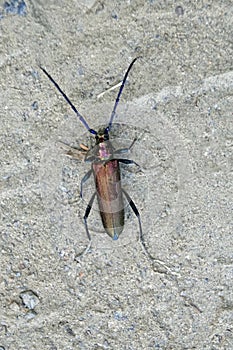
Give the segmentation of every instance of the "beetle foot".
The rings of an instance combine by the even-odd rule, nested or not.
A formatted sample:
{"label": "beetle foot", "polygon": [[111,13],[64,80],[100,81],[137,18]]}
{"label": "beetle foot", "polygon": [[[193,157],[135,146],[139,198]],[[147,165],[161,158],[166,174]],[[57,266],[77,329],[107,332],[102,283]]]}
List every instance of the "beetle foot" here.
{"label": "beetle foot", "polygon": [[144,242],[141,239],[139,240],[143,249],[143,250],[148,257],[149,257],[152,262],[154,271],[158,272],[156,273],[166,274],[170,274],[175,276],[179,276],[179,274],[173,270],[162,261],[158,259],[155,259],[148,251],[146,247]]}
{"label": "beetle foot", "polygon": [[88,245],[84,250],[79,253],[75,255],[74,261],[79,262],[80,260],[80,258],[82,258],[87,254],[91,252],[91,240]]}

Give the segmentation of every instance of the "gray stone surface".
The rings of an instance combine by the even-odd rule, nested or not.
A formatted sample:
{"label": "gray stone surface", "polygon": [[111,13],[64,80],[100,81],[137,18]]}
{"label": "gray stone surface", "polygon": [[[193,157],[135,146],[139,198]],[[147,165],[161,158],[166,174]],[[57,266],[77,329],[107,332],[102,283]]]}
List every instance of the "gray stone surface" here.
{"label": "gray stone surface", "polygon": [[[0,133],[0,245],[0,348],[6,350],[47,349],[51,350],[92,349],[233,349],[232,246],[232,110],[233,101],[232,38],[232,3],[228,1],[46,1],[1,3],[0,30],[0,82],[1,86]],[[138,139],[130,156],[142,166],[143,173],[138,173],[131,167],[124,177],[125,184],[141,212],[145,245],[149,254],[145,253],[138,241],[138,222],[127,208],[125,229],[117,242],[113,242],[103,232],[96,206],[90,216],[90,227],[93,240],[91,252],[75,260],[75,256],[88,244],[82,218],[93,185],[88,186],[83,203],[78,196],[79,181],[90,165],[67,158],[59,147],[57,140],[72,146],[87,142],[87,134],[67,104],[37,66],[42,64],[64,89],[78,109],[94,129],[108,120],[118,90],[106,91],[120,82],[130,62],[137,56],[141,56],[131,72],[118,111],[117,122],[129,124],[119,133],[126,142],[136,135]]]}

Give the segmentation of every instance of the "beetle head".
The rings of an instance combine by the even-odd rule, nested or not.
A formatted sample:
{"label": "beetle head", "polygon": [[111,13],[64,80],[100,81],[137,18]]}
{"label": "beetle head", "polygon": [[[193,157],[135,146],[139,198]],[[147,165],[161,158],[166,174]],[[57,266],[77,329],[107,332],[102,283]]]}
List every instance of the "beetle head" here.
{"label": "beetle head", "polygon": [[109,134],[107,128],[100,128],[98,131],[98,132],[95,137],[96,141],[96,144],[98,144],[109,140]]}

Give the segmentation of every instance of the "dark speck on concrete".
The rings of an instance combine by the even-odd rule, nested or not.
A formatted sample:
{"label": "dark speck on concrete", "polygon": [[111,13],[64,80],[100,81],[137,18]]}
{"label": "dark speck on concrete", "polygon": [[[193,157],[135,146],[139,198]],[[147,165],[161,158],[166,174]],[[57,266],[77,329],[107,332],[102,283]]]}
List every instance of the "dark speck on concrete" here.
{"label": "dark speck on concrete", "polygon": [[184,10],[182,6],[177,6],[175,9],[175,13],[179,16],[183,15],[184,14]]}
{"label": "dark speck on concrete", "polygon": [[38,110],[38,102],[36,101],[34,101],[31,106],[33,110]]}

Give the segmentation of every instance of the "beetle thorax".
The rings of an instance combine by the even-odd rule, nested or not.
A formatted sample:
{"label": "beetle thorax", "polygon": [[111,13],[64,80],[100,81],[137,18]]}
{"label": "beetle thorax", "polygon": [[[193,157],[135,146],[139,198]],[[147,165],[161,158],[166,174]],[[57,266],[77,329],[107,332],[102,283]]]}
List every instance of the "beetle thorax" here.
{"label": "beetle thorax", "polygon": [[103,141],[105,142],[100,142],[98,145],[98,158],[100,158],[102,160],[106,160],[110,158],[111,158],[112,154],[112,146],[110,142],[111,141]]}
{"label": "beetle thorax", "polygon": [[98,150],[97,155],[100,160],[107,160],[112,157],[113,148],[110,141],[109,140],[109,135],[106,128],[102,128],[98,130],[98,133],[95,138],[96,138],[96,144],[98,148]]}

